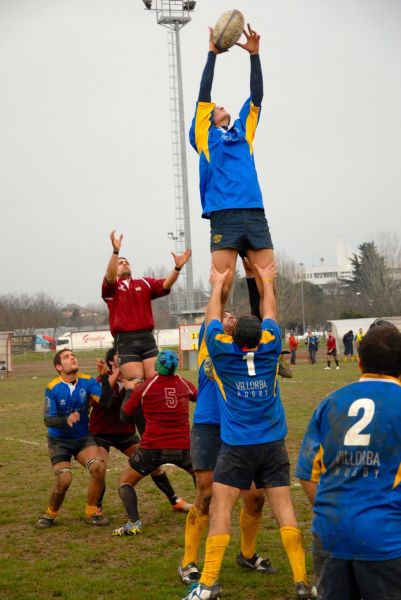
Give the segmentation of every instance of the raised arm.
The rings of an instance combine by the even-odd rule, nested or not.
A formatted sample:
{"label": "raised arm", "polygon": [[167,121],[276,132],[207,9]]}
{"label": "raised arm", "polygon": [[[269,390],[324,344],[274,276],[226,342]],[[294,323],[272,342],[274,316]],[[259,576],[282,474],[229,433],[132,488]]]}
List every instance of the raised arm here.
{"label": "raised arm", "polygon": [[229,269],[226,269],[223,273],[219,273],[212,262],[210,274],[210,282],[212,286],[211,296],[210,297],[205,316],[205,325],[207,326],[209,322],[216,319],[221,321],[222,315],[222,291],[224,283],[229,273]]}
{"label": "raised arm", "polygon": [[191,249],[186,249],[181,255],[177,255],[172,252],[171,254],[173,257],[175,265],[171,272],[166,277],[163,284],[163,288],[167,290],[171,288],[177,280],[181,270],[188,261],[190,260],[192,253]]}
{"label": "raised arm", "polygon": [[248,23],[248,33],[245,29],[243,32],[246,38],[246,44],[237,43],[238,46],[249,52],[250,56],[251,65],[250,86],[252,103],[257,107],[260,107],[263,99],[263,79],[259,54],[260,35],[250,27]]}
{"label": "raised arm", "polygon": [[214,71],[216,59],[216,55],[222,53],[215,45],[213,41],[213,29],[209,27],[209,50],[206,64],[202,75],[198,99],[199,102],[211,102],[211,92],[213,81],[214,75]]}
{"label": "raised arm", "polygon": [[106,280],[108,284],[114,284],[117,278],[118,257],[121,246],[123,235],[120,235],[118,239],[115,235],[115,230],[113,230],[110,235],[110,239],[112,244],[113,252],[109,261],[106,272]]}
{"label": "raised arm", "polygon": [[262,314],[262,320],[269,318],[275,320],[276,318],[276,302],[274,288],[274,280],[276,276],[276,263],[273,261],[263,268],[262,268],[255,264],[257,270],[263,285]]}

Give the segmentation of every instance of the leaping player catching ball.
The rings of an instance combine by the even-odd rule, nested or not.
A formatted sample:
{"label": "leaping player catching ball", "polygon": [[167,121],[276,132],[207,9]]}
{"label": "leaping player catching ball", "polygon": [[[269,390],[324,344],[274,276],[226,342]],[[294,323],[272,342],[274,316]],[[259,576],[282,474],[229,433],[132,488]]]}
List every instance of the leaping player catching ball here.
{"label": "leaping player catching ball", "polygon": [[[195,114],[190,131],[190,142],[199,155],[200,190],[203,218],[210,218],[211,236],[211,250],[215,267],[219,272],[230,271],[222,289],[222,302],[223,308],[234,277],[237,254],[247,255],[252,266],[256,264],[262,269],[273,260],[273,245],[264,211],[262,195],[255,166],[253,147],[253,142],[260,114],[263,95],[263,81],[259,53],[260,36],[248,25],[248,31],[244,31],[246,44],[236,44],[250,53],[251,71],[250,85],[251,94],[242,107],[239,116],[230,127],[231,116],[223,106],[217,106],[211,102],[211,93],[216,57],[221,52],[215,45],[213,39],[213,30],[210,28],[209,51],[206,65],[203,72]],[[259,277],[257,281],[261,297],[264,292]],[[253,269],[257,277],[257,270]]]}

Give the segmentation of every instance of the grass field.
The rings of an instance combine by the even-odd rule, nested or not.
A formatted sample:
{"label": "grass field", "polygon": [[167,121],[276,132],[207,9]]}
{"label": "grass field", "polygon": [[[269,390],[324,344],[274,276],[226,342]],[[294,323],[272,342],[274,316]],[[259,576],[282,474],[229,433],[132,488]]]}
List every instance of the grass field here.
{"label": "grass field", "polygon": [[[55,374],[48,356],[35,361],[29,356],[16,361],[13,375],[0,381],[1,439],[0,471],[1,491],[0,514],[1,541],[0,548],[0,598],[14,600],[61,598],[71,600],[180,600],[185,589],[175,573],[182,553],[185,516],[173,514],[170,506],[149,478],[141,482],[137,489],[144,534],[133,538],[112,538],[110,529],[124,523],[124,514],[116,491],[119,473],[127,458],[113,450],[108,465],[105,512],[111,521],[111,527],[95,529],[86,524],[84,518],[87,478],[85,470],[77,464],[73,464],[73,482],[57,520],[57,525],[48,531],[34,528],[35,521],[46,509],[53,478],[47,453],[46,432],[42,416],[44,387]],[[233,536],[223,564],[220,580],[224,589],[224,597],[234,600],[281,600],[293,598],[293,587],[289,568],[280,541],[278,530],[266,506],[258,546],[259,554],[270,556],[279,573],[271,576],[245,572],[234,563],[239,544],[238,507],[233,517]],[[286,410],[289,431],[287,443],[293,468],[304,431],[314,407],[332,390],[356,379],[358,375],[356,364],[341,365],[341,370],[325,371],[323,359],[316,365],[301,364],[295,368],[294,379],[280,381],[283,402]],[[297,481],[292,478],[292,495],[308,553],[308,566],[310,571],[310,528],[311,511]],[[189,475],[168,466],[168,472],[178,493],[190,501],[195,493]],[[81,371],[94,373],[93,359],[83,355],[80,360]],[[195,374],[182,373],[194,381]]]}

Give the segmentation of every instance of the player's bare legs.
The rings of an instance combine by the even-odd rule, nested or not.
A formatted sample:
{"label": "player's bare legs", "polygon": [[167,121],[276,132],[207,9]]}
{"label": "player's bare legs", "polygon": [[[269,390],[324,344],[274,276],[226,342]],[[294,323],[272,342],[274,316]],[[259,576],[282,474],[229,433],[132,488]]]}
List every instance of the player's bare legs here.
{"label": "player's bare legs", "polygon": [[156,358],[158,357],[154,357],[150,358],[144,359],[142,363],[143,367],[144,375],[144,379],[147,379],[157,374],[155,368]]}
{"label": "player's bare legs", "polygon": [[128,363],[121,364],[119,368],[123,379],[125,379],[129,381],[138,378],[144,378],[144,368],[142,362],[126,362]]}
{"label": "player's bare legs", "polygon": [[90,446],[79,452],[76,458],[78,462],[88,470],[90,477],[87,496],[86,515],[89,518],[96,514],[97,510],[97,503],[104,487],[106,464],[98,446]]}
{"label": "player's bare legs", "polygon": [[224,273],[228,268],[229,272],[223,284],[221,299],[222,307],[223,309],[226,303],[234,279],[238,252],[236,249],[230,248],[223,249],[212,252],[212,260],[215,267],[220,273]]}
{"label": "player's bare legs", "polygon": [[254,274],[259,292],[261,298],[263,298],[263,288],[259,273],[257,268],[253,268],[257,265],[261,268],[265,268],[268,264],[274,261],[274,250],[266,248],[258,250],[247,249],[247,256],[249,260],[251,268]]}
{"label": "player's bare legs", "polygon": [[60,508],[64,500],[67,491],[71,484],[72,479],[71,466],[70,462],[65,461],[57,463],[53,466],[54,473],[56,480],[55,485],[51,493],[49,504],[48,513],[51,515],[55,515]]}

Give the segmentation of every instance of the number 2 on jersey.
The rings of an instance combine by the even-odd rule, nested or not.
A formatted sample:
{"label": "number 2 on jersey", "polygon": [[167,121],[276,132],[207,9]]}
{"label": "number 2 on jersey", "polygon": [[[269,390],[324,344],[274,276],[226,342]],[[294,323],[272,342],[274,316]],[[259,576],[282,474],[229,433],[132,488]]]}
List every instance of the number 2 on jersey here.
{"label": "number 2 on jersey", "polygon": [[352,426],[348,430],[344,438],[344,445],[357,446],[369,446],[371,434],[362,434],[361,431],[372,421],[375,410],[375,404],[371,399],[363,398],[355,401],[349,406],[348,416],[353,417],[357,416],[361,408],[363,411],[362,417]]}

